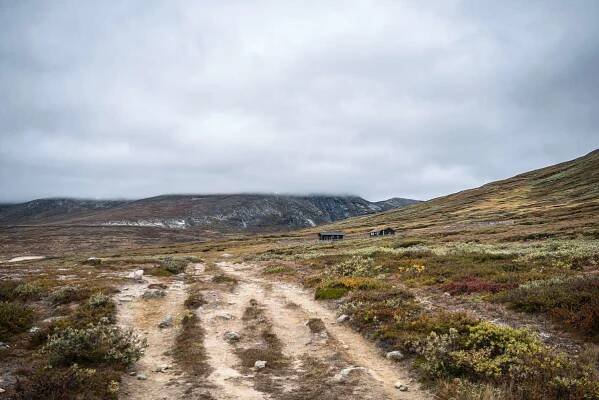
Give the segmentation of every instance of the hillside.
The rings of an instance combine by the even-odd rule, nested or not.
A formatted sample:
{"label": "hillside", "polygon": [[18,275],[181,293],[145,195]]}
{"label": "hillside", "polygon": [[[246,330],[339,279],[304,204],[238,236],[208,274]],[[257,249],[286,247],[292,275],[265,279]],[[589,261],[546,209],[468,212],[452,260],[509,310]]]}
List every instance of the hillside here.
{"label": "hillside", "polygon": [[88,200],[64,198],[51,198],[47,199],[39,199],[24,203],[14,204],[6,204],[0,205],[0,225],[34,224],[58,219],[69,218],[72,216],[80,216],[90,212],[95,212],[112,208],[125,203],[125,201],[113,200]]}
{"label": "hillside", "polygon": [[402,234],[410,236],[432,236],[454,240],[473,239],[525,240],[545,237],[590,236],[599,237],[599,149],[580,158],[518,175],[508,179],[490,183],[478,188],[463,191],[407,207],[375,215],[354,218],[339,222],[323,228],[341,230],[348,232],[365,232],[374,226],[389,225],[400,229]]}
{"label": "hillside", "polygon": [[332,222],[351,217],[385,211],[416,202],[415,200],[396,198],[379,202],[371,202],[355,196],[328,196],[322,195],[300,196],[259,194],[234,194],[230,195],[167,195],[132,201],[107,201],[56,199],[37,200],[0,209],[0,225],[24,225],[39,224],[137,226],[171,228],[195,228],[220,232],[254,232],[296,229]]}

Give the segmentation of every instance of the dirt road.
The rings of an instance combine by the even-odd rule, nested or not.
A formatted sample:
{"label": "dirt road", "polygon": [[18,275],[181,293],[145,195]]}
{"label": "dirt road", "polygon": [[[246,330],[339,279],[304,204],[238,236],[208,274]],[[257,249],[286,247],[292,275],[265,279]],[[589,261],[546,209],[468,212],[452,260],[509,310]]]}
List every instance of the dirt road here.
{"label": "dirt road", "polygon": [[[191,264],[187,270],[187,286],[181,280],[163,279],[159,282],[167,285],[166,296],[148,300],[141,297],[148,284],[132,284],[119,295],[119,323],[142,331],[146,335],[149,346],[146,354],[138,363],[133,374],[124,380],[120,394],[121,399],[271,399],[292,400],[315,399],[426,399],[432,396],[419,389],[418,385],[400,365],[384,358],[376,347],[348,327],[337,323],[335,313],[314,300],[311,293],[291,284],[271,282],[257,275],[253,265],[222,262],[215,268],[207,269],[201,264]],[[178,332],[182,329],[176,316],[184,312],[183,302],[192,285],[202,293],[205,304],[194,310],[203,333],[203,342],[208,368],[203,376],[191,374],[171,356]],[[157,326],[167,314],[174,316],[174,326],[162,329]],[[394,386],[399,382],[408,387],[408,391],[402,391]],[[155,371],[166,364],[169,368],[160,372]]]}

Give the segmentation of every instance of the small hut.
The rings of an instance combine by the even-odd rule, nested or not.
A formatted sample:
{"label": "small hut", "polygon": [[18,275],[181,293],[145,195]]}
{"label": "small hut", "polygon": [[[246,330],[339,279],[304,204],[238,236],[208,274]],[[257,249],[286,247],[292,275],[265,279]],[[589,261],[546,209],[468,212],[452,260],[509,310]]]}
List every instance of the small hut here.
{"label": "small hut", "polygon": [[321,232],[319,233],[318,234],[319,240],[341,240],[345,237],[343,232]]}
{"label": "small hut", "polygon": [[395,234],[395,230],[393,228],[389,227],[379,227],[370,231],[369,234],[370,237],[384,236],[393,235]]}

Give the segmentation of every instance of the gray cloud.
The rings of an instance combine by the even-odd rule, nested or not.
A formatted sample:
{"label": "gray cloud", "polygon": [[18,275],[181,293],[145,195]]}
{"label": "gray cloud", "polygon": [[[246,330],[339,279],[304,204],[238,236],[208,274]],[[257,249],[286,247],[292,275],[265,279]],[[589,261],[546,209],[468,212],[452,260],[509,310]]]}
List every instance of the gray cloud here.
{"label": "gray cloud", "polygon": [[25,1],[0,3],[0,201],[15,201],[50,196],[107,197],[139,197],[165,193],[261,191],[355,193],[372,200],[398,196],[427,199],[575,157],[599,147],[599,28],[594,19],[599,13],[599,2],[591,1],[465,1],[431,2],[365,1],[335,2],[161,2],[157,1],[59,2]]}

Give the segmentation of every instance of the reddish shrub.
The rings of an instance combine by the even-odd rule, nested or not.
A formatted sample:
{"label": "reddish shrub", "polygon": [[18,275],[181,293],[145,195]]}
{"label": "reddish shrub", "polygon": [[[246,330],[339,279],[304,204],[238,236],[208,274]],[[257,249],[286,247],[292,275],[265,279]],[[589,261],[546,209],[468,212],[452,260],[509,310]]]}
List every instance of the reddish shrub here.
{"label": "reddish shrub", "polygon": [[477,277],[467,277],[462,280],[452,282],[442,286],[443,290],[453,295],[469,294],[474,293],[485,292],[496,293],[505,290],[517,287],[517,284],[504,284],[483,280]]}

